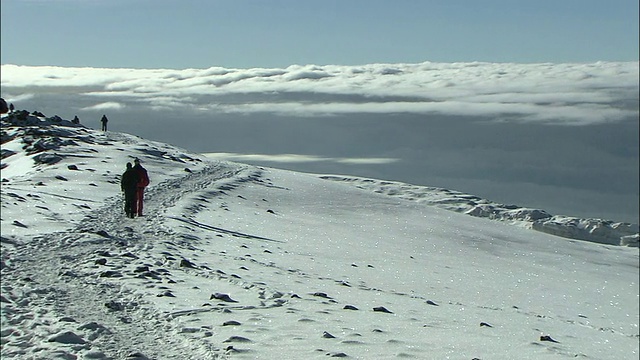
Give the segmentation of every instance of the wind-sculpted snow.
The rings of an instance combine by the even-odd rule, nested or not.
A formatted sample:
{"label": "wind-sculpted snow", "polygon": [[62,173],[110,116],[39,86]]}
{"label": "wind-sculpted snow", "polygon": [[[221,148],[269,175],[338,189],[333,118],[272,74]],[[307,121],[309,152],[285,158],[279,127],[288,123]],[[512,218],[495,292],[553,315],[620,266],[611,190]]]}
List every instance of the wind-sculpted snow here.
{"label": "wind-sculpted snow", "polygon": [[[362,359],[414,358],[419,359],[562,359],[566,358],[629,359],[638,357],[638,249],[565,239],[500,222],[456,213],[491,204],[485,200],[448,190],[345,177],[328,177],[217,161],[168,145],[121,133],[103,132],[41,116],[30,116],[20,122],[2,118],[1,309],[1,359],[307,359],[335,357]],[[145,216],[129,219],[124,214],[119,180],[127,162],[139,157],[152,181],[145,193]],[[535,223],[547,218],[547,213],[506,207],[503,216]]]}
{"label": "wind-sculpted snow", "polygon": [[552,215],[543,210],[526,208],[514,205],[506,205],[497,203],[468,194],[441,188],[418,186],[402,183],[342,176],[321,176],[324,179],[348,183],[362,189],[397,197],[462,213],[477,217],[482,217],[516,224],[550,234],[572,239],[583,240],[605,244],[639,247],[639,224],[634,224],[598,219],[583,219],[574,217],[558,215]]}

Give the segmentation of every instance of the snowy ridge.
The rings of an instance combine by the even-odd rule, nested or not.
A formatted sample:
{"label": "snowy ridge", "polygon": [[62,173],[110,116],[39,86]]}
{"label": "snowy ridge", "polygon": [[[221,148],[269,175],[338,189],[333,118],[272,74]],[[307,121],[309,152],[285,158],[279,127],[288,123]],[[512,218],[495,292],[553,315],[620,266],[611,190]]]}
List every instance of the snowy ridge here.
{"label": "snowy ridge", "polygon": [[583,240],[605,244],[639,247],[639,225],[635,224],[598,219],[586,219],[567,216],[552,215],[542,209],[533,209],[510,205],[499,204],[473,195],[441,188],[411,185],[403,183],[344,176],[325,175],[320,177],[323,179],[348,183],[359,188],[387,195],[401,198],[477,217],[487,218],[519,225],[539,231],[571,239]]}
{"label": "snowy ridge", "polygon": [[[412,358],[417,359],[632,359],[639,355],[638,250],[633,248],[564,239],[512,225],[458,213],[406,199],[409,191],[388,188],[390,194],[364,190],[316,175],[217,161],[165,144],[122,133],[98,131],[55,118],[29,115],[22,120],[2,118],[2,200],[0,249],[1,307],[0,356],[4,359],[194,359],[322,359],[337,357],[360,359]],[[139,157],[152,178],[145,195],[145,217],[125,218],[119,181],[125,163]],[[463,201],[450,197],[450,206],[462,206]],[[433,192],[419,190],[415,196],[435,196]],[[367,184],[378,180],[352,179]]]}

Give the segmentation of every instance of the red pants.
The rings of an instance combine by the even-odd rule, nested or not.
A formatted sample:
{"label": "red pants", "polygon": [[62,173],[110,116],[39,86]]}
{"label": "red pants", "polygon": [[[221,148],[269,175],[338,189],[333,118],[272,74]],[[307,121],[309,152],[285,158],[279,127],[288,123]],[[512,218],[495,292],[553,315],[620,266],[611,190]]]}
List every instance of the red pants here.
{"label": "red pants", "polygon": [[135,212],[137,211],[137,216],[142,216],[143,214],[143,209],[144,191],[144,187],[138,187],[136,193],[134,203],[133,211]]}

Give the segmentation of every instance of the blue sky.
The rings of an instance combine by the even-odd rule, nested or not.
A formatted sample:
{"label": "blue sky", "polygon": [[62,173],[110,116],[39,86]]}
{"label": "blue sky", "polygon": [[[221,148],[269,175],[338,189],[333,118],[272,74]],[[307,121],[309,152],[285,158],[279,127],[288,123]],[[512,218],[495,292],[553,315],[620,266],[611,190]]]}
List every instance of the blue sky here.
{"label": "blue sky", "polygon": [[441,0],[337,0],[315,1],[283,0],[260,1],[256,0],[3,0],[1,4],[1,60],[2,64],[179,69],[218,66],[240,68],[263,67],[285,67],[292,64],[353,65],[374,63],[461,62],[475,61],[528,63],[553,62],[638,61],[638,0],[526,0]]}

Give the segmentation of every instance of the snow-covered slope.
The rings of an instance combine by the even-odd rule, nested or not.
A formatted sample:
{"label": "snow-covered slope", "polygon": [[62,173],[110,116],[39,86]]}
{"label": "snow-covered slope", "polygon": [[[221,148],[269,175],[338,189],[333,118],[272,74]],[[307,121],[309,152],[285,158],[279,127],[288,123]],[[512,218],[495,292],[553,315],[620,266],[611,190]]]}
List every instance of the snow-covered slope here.
{"label": "snow-covered slope", "polygon": [[[3,359],[299,359],[339,357],[362,359],[416,358],[421,359],[633,359],[639,357],[638,249],[568,239],[485,218],[474,217],[432,205],[436,202],[408,200],[410,185],[363,179],[329,177],[216,161],[164,144],[121,133],[100,132],[57,119],[30,117],[21,122],[2,121],[1,355]],[[146,193],[145,217],[125,218],[118,182],[126,162],[139,157],[153,181]],[[447,206],[464,208],[464,203],[451,196]],[[438,192],[419,190],[423,199]]]}
{"label": "snow-covered slope", "polygon": [[439,207],[473,216],[502,221],[547,233],[572,239],[583,240],[606,244],[639,247],[639,225],[600,219],[586,219],[568,216],[552,215],[543,210],[496,203],[476,196],[447,189],[413,185],[402,183],[343,176],[331,176],[322,176],[323,179],[346,182],[363,189]]}

